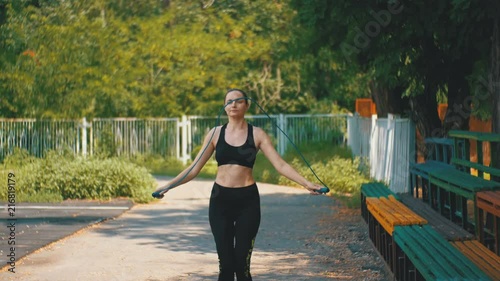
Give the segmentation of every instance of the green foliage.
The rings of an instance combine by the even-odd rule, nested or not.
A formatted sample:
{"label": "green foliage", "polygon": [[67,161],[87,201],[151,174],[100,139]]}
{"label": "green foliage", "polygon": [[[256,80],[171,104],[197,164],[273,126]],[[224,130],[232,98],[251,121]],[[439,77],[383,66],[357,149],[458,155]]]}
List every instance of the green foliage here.
{"label": "green foliage", "polygon": [[204,10],[198,1],[165,1],[151,0],[107,2],[99,0],[81,1],[42,1],[6,0],[3,9],[6,19],[0,26],[0,92],[3,98],[0,102],[0,116],[9,117],[79,118],[84,117],[135,117],[178,116],[182,114],[214,114],[220,106],[225,88],[236,87],[245,88],[252,97],[259,99],[271,112],[287,109],[293,112],[305,112],[309,107],[296,98],[301,97],[301,61],[287,57],[294,27],[292,21],[295,13],[286,2],[252,1],[218,1]]}
{"label": "green foliage", "polygon": [[[310,61],[308,72],[314,77],[307,77],[304,87],[305,92],[312,88],[316,92],[322,92],[334,98],[344,95],[339,103],[345,107],[344,101],[352,102],[355,97],[377,95],[377,91],[368,88],[369,82],[383,89],[396,89],[395,93],[411,97],[427,95],[430,100],[437,95],[442,102],[448,100],[460,104],[466,104],[466,100],[447,99],[448,96],[455,96],[457,91],[467,92],[467,86],[461,87],[464,78],[469,77],[469,87],[475,89],[488,75],[488,68],[471,66],[489,64],[493,23],[500,10],[500,2],[496,1],[445,0],[434,1],[432,6],[424,0],[406,2],[398,1],[301,1],[291,0],[291,6],[299,12],[296,18],[302,28],[296,35],[299,49]],[[484,118],[492,113],[492,108],[484,107],[485,103],[474,107],[473,114]],[[477,91],[471,90],[471,97],[478,100]],[[388,105],[382,103],[381,108]]]}
{"label": "green foliage", "polygon": [[183,166],[181,161],[175,158],[165,158],[159,155],[138,154],[123,161],[129,161],[135,164],[146,168],[150,173],[155,174],[178,174],[183,170]]}
{"label": "green foliage", "polygon": [[[332,195],[342,201],[346,206],[356,208],[360,206],[359,197],[360,187],[362,183],[369,181],[369,172],[367,164],[358,158],[353,160],[352,152],[348,147],[336,145],[329,143],[313,143],[306,145],[300,146],[299,149],[318,176],[322,180],[332,189]],[[297,186],[297,184],[285,178],[279,174],[268,160],[262,153],[258,153],[253,171],[254,179],[259,182]],[[309,168],[308,168],[295,150],[290,149],[283,157],[285,161],[292,164],[300,173],[313,182],[318,182]],[[217,164],[212,157],[206,164],[201,171],[198,177],[203,178],[215,178],[217,171]],[[177,164],[178,170],[173,170],[168,168],[164,165],[157,165],[163,167],[156,170],[155,173],[173,176],[177,175],[184,168]],[[147,166],[151,166],[151,161],[142,161],[143,165]]]}
{"label": "green foliage", "polygon": [[[311,165],[312,168],[321,180],[329,187],[334,195],[337,194],[344,195],[359,192],[362,183],[368,182],[369,180],[359,169],[361,164],[360,159],[347,159],[336,156],[324,163],[319,163],[317,162]],[[313,182],[317,182],[317,180],[307,166],[302,163],[299,159],[294,159],[291,164],[293,166],[303,175],[309,180]],[[295,186],[295,183],[281,176],[279,184]]]}
{"label": "green foliage", "polygon": [[[33,159],[23,154],[15,154],[6,158],[2,171],[2,177],[9,171],[14,171],[17,179],[16,188],[16,195],[19,202],[59,201],[67,199],[93,199],[106,200],[119,197],[127,197],[138,203],[143,203],[151,201],[151,191],[156,188],[156,182],[145,168],[129,162],[124,159],[114,158],[105,159],[95,158],[69,157],[52,152],[41,159]],[[4,189],[0,193],[0,200],[5,200],[8,192]],[[23,159],[27,159],[27,162],[19,162]]]}

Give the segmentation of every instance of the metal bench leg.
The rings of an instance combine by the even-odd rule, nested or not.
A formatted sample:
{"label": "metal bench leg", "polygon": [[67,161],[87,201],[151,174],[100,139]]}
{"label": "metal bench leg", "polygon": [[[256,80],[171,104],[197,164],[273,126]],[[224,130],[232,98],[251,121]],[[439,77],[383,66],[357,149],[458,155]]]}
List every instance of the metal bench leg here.
{"label": "metal bench leg", "polygon": [[[450,211],[450,217],[449,217],[452,222],[456,222],[457,220],[456,218],[457,214],[457,210],[459,211],[457,207],[457,199],[457,195],[451,192],[448,192],[449,197]],[[459,202],[460,200],[460,198],[458,198]]]}
{"label": "metal bench leg", "polygon": [[467,230],[470,231],[470,227],[469,222],[468,215],[467,198],[460,196],[460,200],[462,211],[462,227]]}
{"label": "metal bench leg", "polygon": [[494,226],[495,244],[495,251],[497,255],[500,255],[500,217],[495,217],[494,220]]}
{"label": "metal bench leg", "polygon": [[418,187],[416,183],[417,183],[416,174],[412,173],[411,172],[410,179],[410,195],[411,193],[413,197],[416,197],[415,194],[418,194]]}
{"label": "metal bench leg", "polygon": [[483,230],[484,226],[484,215],[483,217],[484,211],[481,209],[476,207],[476,214],[475,214],[477,218],[476,221],[476,230],[475,234],[478,240],[483,244],[484,244],[484,234]]}

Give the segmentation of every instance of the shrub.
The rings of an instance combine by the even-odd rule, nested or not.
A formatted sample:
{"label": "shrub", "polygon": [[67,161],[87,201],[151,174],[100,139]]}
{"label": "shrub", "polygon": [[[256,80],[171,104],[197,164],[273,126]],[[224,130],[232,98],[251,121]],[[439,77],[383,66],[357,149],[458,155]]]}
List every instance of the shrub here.
{"label": "shrub", "polygon": [[[369,181],[369,178],[360,171],[359,168],[361,164],[361,160],[359,158],[351,159],[335,156],[325,163],[317,162],[311,165],[317,176],[331,189],[332,194],[345,195],[351,195],[359,193],[361,184]],[[303,175],[309,180],[313,182],[318,182],[311,170],[301,161],[295,157],[291,164],[293,166]],[[279,184],[296,186],[297,184],[283,177],[280,177]]]}
{"label": "shrub", "polygon": [[[8,171],[13,169],[17,179],[16,186],[16,196],[18,201],[33,202],[60,201],[66,199],[88,199],[107,200],[118,197],[127,197],[138,203],[143,203],[151,201],[151,193],[156,187],[156,181],[148,172],[146,168],[139,166],[124,159],[116,158],[103,159],[97,158],[69,157],[52,153],[48,153],[45,158],[31,160],[24,164],[18,163],[15,167],[7,165],[21,156],[13,154],[12,159],[6,159],[1,177],[5,177]],[[6,200],[7,190],[3,188],[0,192],[0,200]]]}
{"label": "shrub", "polygon": [[180,172],[185,168],[181,161],[175,158],[166,158],[159,155],[147,154],[140,154],[132,157],[124,159],[124,161],[129,161],[143,167],[147,168],[150,173],[155,174],[176,174]]}

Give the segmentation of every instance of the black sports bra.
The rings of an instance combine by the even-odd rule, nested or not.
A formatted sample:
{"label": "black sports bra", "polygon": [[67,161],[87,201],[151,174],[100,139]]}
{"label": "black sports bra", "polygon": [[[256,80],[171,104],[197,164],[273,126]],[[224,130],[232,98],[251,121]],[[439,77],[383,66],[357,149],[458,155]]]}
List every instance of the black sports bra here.
{"label": "black sports bra", "polygon": [[254,141],[253,132],[253,126],[248,123],[248,131],[247,138],[244,144],[240,146],[233,146],[228,144],[225,140],[225,131],[228,124],[224,124],[221,129],[219,137],[216,146],[215,158],[219,166],[229,164],[234,164],[244,166],[249,168],[253,168],[255,162],[257,151]]}

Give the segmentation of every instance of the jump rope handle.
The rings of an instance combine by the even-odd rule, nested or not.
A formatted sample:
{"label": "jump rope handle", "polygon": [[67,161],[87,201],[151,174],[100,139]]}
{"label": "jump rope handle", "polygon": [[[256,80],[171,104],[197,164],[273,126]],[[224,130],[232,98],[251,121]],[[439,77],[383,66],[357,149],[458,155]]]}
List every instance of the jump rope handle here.
{"label": "jump rope handle", "polygon": [[323,187],[317,191],[318,193],[325,194],[329,192],[331,190],[327,187],[325,186]]}
{"label": "jump rope handle", "polygon": [[154,192],[152,193],[152,197],[159,199],[161,199],[163,195],[161,193],[164,191],[166,191],[170,189],[170,188],[167,187],[167,188],[162,189]]}
{"label": "jump rope handle", "polygon": [[157,198],[161,198],[161,196],[160,192],[153,192],[152,195],[152,197]]}

